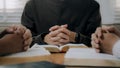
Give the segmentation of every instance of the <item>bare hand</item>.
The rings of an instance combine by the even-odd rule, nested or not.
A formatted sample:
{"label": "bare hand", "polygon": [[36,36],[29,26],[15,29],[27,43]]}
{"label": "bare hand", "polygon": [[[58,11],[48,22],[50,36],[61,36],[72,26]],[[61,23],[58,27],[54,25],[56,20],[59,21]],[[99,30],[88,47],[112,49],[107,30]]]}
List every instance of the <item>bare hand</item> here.
{"label": "bare hand", "polygon": [[116,35],[112,33],[103,33],[103,37],[105,38],[100,39],[100,47],[101,51],[105,53],[112,54],[112,50],[114,45],[120,38]]}
{"label": "bare hand", "polygon": [[[70,42],[74,42],[74,38],[76,33],[73,32],[67,29],[68,26],[67,25],[63,25],[59,26],[57,25],[55,26],[54,26],[49,29],[51,32],[45,37],[44,41],[49,44],[62,45],[66,44]],[[48,39],[49,39],[49,40],[48,41]]]}
{"label": "bare hand", "polygon": [[63,45],[67,43],[66,42],[68,43],[69,39],[68,35],[65,34],[61,32],[61,29],[57,29],[59,30],[52,31],[48,34],[46,35],[44,41],[49,44],[59,45]]}
{"label": "bare hand", "polygon": [[96,52],[100,52],[100,40],[103,36],[103,32],[106,32],[105,29],[101,28],[103,27],[98,27],[95,32],[96,33],[93,33],[91,38],[92,42],[91,40],[92,47],[96,49]]}
{"label": "bare hand", "polygon": [[32,36],[30,30],[25,27],[21,25],[13,25],[9,27],[5,30],[8,32],[12,32],[16,34],[22,34],[24,42],[24,50],[26,51],[29,47],[32,41]]}
{"label": "bare hand", "polygon": [[92,47],[94,47],[98,53],[99,51],[100,53],[100,39],[104,38],[103,37],[103,33],[108,33],[106,32],[112,33],[120,37],[119,34],[120,36],[120,31],[116,28],[113,26],[102,26],[104,27],[100,27],[96,29],[95,33],[92,34],[92,39],[91,37],[92,42],[91,40]]}
{"label": "bare hand", "polygon": [[108,32],[113,33],[120,37],[120,30],[119,30],[114,26],[104,26],[102,29],[106,31],[110,31]]}
{"label": "bare hand", "polygon": [[24,51],[23,46],[24,48],[23,41],[24,41],[22,37],[22,34],[17,35],[19,34],[7,34],[1,38],[0,41],[0,47],[1,45],[0,52],[2,54],[8,54],[20,52]]}
{"label": "bare hand", "polygon": [[57,41],[61,40],[60,39],[60,37],[53,37],[50,33],[46,35],[44,39],[44,43],[45,42],[50,45],[59,45],[61,43]]}

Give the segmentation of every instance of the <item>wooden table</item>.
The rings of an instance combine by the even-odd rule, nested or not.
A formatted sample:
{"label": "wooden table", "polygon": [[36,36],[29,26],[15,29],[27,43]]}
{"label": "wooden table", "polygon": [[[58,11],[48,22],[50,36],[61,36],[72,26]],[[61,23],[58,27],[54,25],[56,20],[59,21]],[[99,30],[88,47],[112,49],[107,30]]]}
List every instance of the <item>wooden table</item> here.
{"label": "wooden table", "polygon": [[58,64],[63,64],[64,62],[64,53],[52,53],[54,54],[43,56],[39,56],[31,57],[17,58],[10,58],[4,57],[0,57],[0,65],[4,65],[15,64],[23,63],[32,62],[45,61],[47,61]]}
{"label": "wooden table", "polygon": [[[57,64],[64,64],[64,57],[65,53],[53,53],[50,55],[42,56],[28,57],[21,57],[23,58],[19,57],[21,58],[16,57],[18,58],[13,57],[15,58],[11,57],[12,58],[8,57],[10,58],[6,57],[0,57],[0,65],[4,65],[17,64],[31,62],[36,62],[43,61],[47,61]],[[87,47],[85,46],[84,46],[85,48]]]}
{"label": "wooden table", "polygon": [[[24,57],[24,58],[7,58],[7,57],[0,57],[0,65],[10,65],[11,64],[27,63],[27,62],[39,62],[39,61],[48,61],[56,64],[64,64],[64,55],[65,55],[65,53],[52,53],[51,55],[46,55],[46,56]],[[83,67],[83,66],[81,66],[77,68],[89,68],[89,67]],[[114,64],[109,62],[109,61],[104,61],[107,62],[108,64]],[[73,68],[73,67],[66,66],[66,68]],[[86,61],[86,60],[81,60],[82,63],[84,63],[84,61]],[[92,60],[90,60],[89,62],[92,63]],[[96,61],[96,63],[100,63]],[[102,59],[101,62],[103,62]],[[88,61],[88,60],[87,60]],[[104,63],[103,63],[104,64]],[[94,65],[94,64],[93,65]],[[119,65],[119,64],[118,64]],[[76,68],[76,67],[75,68]]]}

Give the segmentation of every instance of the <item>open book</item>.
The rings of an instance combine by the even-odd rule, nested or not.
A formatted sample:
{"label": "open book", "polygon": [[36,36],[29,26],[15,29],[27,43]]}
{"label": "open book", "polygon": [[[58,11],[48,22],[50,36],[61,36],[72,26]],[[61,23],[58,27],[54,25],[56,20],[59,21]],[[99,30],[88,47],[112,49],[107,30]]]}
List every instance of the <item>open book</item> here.
{"label": "open book", "polygon": [[22,52],[11,54],[4,57],[28,57],[41,56],[50,55],[50,52],[47,50],[41,47],[37,48],[36,47],[40,46],[36,44],[33,46],[33,47],[24,52]]}
{"label": "open book", "polygon": [[108,66],[113,67],[120,67],[120,59],[119,59],[112,55],[100,53],[96,53],[95,49],[91,48],[70,48],[65,55],[65,57],[64,64],[70,66],[106,66],[110,67]]}
{"label": "open book", "polygon": [[37,46],[39,47],[37,48],[42,47],[51,52],[67,52],[69,48],[84,48],[88,47],[83,44],[67,44],[62,46],[50,45],[43,45]]}

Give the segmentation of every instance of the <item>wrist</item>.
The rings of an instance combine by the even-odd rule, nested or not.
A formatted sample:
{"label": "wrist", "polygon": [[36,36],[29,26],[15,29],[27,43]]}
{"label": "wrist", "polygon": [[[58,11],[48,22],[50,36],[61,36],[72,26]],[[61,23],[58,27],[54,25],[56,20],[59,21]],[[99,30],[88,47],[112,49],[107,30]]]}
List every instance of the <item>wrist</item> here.
{"label": "wrist", "polygon": [[33,41],[35,42],[33,43],[43,44],[47,44],[44,42],[44,38],[47,34],[48,33],[43,33],[39,35],[34,37]]}
{"label": "wrist", "polygon": [[76,43],[79,43],[80,39],[80,34],[78,33],[76,33],[75,40]]}
{"label": "wrist", "polygon": [[70,42],[77,42],[75,40],[77,33],[73,32],[71,32],[70,36],[71,34],[70,38]]}
{"label": "wrist", "polygon": [[47,33],[44,37],[44,42],[48,44],[48,40],[49,36]]}

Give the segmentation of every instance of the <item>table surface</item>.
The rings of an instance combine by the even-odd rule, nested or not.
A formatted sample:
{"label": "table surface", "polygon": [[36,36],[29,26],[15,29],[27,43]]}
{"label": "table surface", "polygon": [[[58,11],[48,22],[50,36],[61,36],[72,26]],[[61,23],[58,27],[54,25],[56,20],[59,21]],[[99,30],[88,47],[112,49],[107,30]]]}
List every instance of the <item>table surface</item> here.
{"label": "table surface", "polygon": [[[1,65],[21,64],[21,63],[28,63],[28,62],[40,62],[40,61],[48,61],[48,62],[51,62],[57,64],[63,65],[64,64],[64,55],[65,55],[65,53],[52,53],[51,55],[46,55],[47,56],[23,57],[23,58],[7,58],[7,57],[0,57],[0,67]],[[78,68],[88,68],[86,66],[81,66],[81,65]],[[70,66],[70,67],[69,66],[66,66],[66,68],[68,67],[68,68],[73,68],[74,66],[72,67]],[[106,61],[105,62],[108,62],[109,64],[115,64],[110,62]],[[89,62],[91,63],[91,61],[93,62],[91,59]],[[84,60],[81,60],[82,62],[84,62]],[[96,63],[98,63],[97,60]],[[119,65],[119,64],[116,64]],[[97,67],[97,66],[94,66]],[[119,62],[120,63],[120,62]],[[103,64],[104,64],[104,63]],[[98,67],[99,67],[99,66]],[[77,68],[77,67],[76,67]],[[92,67],[91,68],[92,68]]]}
{"label": "table surface", "polygon": [[[42,56],[28,57],[19,57],[21,58],[15,57],[17,58],[13,57],[0,57],[0,65],[4,65],[17,64],[29,62],[33,62],[46,61],[51,62],[57,64],[64,64],[64,57],[65,53],[51,53],[51,55]],[[83,48],[88,48],[86,46],[82,46],[84,47],[80,47]]]}
{"label": "table surface", "polygon": [[[51,55],[46,55],[47,56],[23,57],[23,58],[12,58],[12,57],[11,58],[10,57],[8,58],[8,57],[0,57],[0,65],[20,64],[20,63],[27,63],[27,62],[40,62],[40,61],[48,61],[48,62],[51,62],[56,64],[60,64],[63,65],[64,64],[64,55],[65,55],[65,53],[52,53]],[[104,61],[104,62],[107,62],[107,64],[109,64],[109,65],[111,64],[113,65],[116,66],[117,65],[110,61]],[[101,64],[103,62],[102,60],[99,62],[98,61],[95,61],[97,65],[97,63],[99,64],[100,63]],[[93,62],[91,59],[90,61],[88,60],[87,61],[89,61],[88,63],[91,63],[91,61]],[[86,60],[80,60],[82,62],[86,61]],[[120,62],[119,63],[117,63],[118,66],[120,66],[119,64],[120,64]],[[87,68],[87,67],[80,67],[80,68]],[[70,68],[70,67],[67,67]],[[85,62],[86,63],[86,62]],[[103,63],[104,64],[104,63]],[[106,64],[106,63],[105,64]],[[93,64],[94,65],[94,64]],[[72,67],[71,67],[72,68]]]}
{"label": "table surface", "polygon": [[13,57],[15,58],[10,57],[12,58],[4,57],[0,57],[0,65],[3,65],[16,64],[29,62],[34,62],[43,61],[47,61],[58,64],[63,64],[64,62],[64,57],[65,53],[53,53],[50,55],[42,56],[28,57],[17,58]]}

